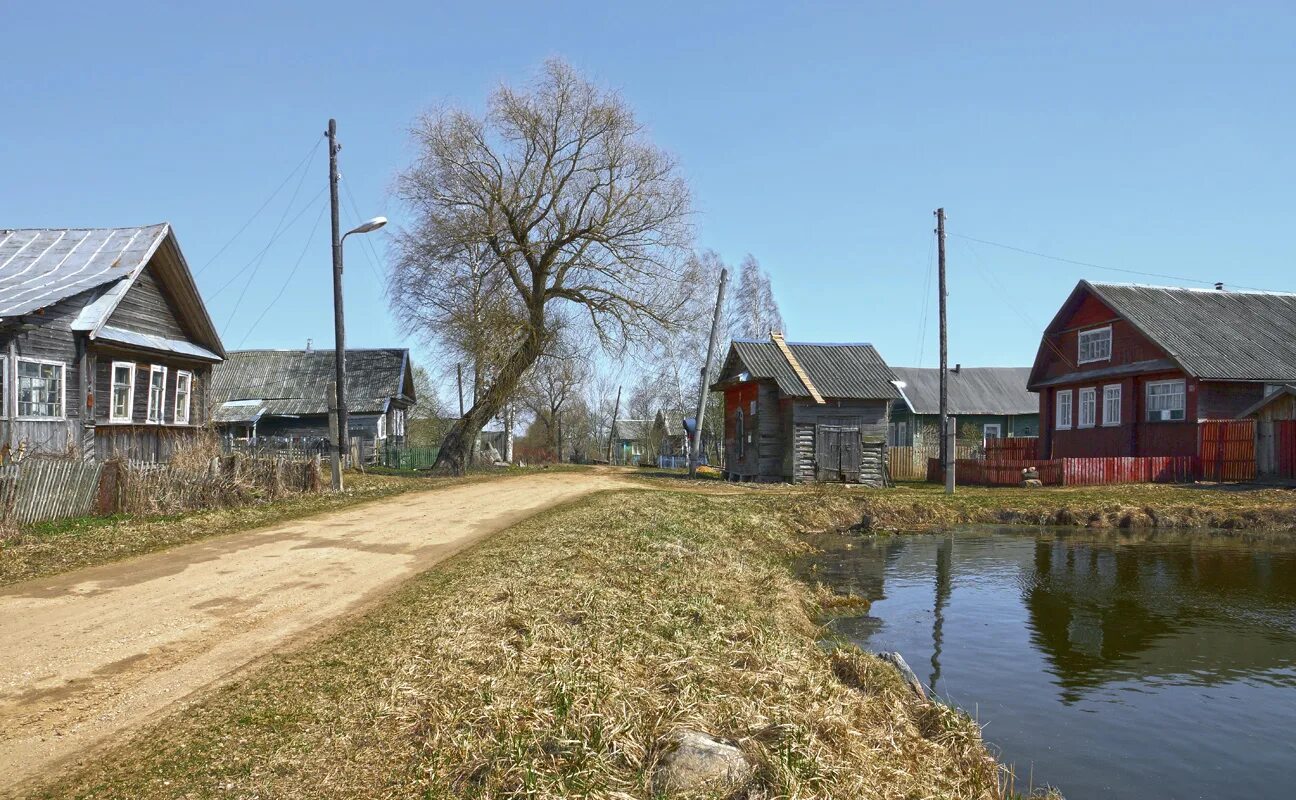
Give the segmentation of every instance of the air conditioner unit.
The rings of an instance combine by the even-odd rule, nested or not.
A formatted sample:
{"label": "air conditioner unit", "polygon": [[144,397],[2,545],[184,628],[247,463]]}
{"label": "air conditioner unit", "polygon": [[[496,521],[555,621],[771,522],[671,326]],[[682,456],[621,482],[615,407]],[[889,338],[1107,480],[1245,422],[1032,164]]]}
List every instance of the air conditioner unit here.
{"label": "air conditioner unit", "polygon": [[1160,411],[1161,419],[1163,421],[1173,421],[1173,411],[1166,409]]}

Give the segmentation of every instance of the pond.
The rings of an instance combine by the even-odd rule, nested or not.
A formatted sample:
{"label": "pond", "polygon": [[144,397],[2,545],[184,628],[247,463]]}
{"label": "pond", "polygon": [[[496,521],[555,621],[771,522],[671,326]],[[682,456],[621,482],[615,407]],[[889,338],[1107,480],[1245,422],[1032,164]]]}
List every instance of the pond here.
{"label": "pond", "polygon": [[897,650],[937,695],[969,712],[983,727],[985,738],[1015,770],[1017,791],[1051,784],[1069,798],[1291,798],[1296,756],[1296,534],[1150,533],[972,527],[940,535],[860,537],[830,534],[810,538],[820,552],[798,565],[802,576],[873,600],[868,615],[834,620],[835,631],[870,652]]}

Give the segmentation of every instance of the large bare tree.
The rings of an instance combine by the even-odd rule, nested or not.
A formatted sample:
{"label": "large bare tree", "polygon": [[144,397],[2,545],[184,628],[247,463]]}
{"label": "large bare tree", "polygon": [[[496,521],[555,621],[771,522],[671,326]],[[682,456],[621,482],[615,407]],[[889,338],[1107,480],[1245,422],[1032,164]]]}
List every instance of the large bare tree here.
{"label": "large bare tree", "polygon": [[538,81],[522,91],[504,85],[492,95],[484,117],[454,108],[422,117],[413,130],[419,156],[397,179],[397,193],[410,207],[415,223],[397,235],[391,294],[396,315],[411,329],[423,328],[432,339],[454,323],[464,287],[478,269],[508,310],[508,324],[492,334],[505,353],[471,408],[448,432],[437,465],[461,472],[468,465],[472,442],[483,425],[503,408],[530,367],[542,353],[556,321],[586,324],[606,348],[621,348],[673,323],[671,312],[682,290],[678,263],[689,242],[689,193],[672,157],[651,144],[623,99],[581,77],[566,62],[548,61]]}

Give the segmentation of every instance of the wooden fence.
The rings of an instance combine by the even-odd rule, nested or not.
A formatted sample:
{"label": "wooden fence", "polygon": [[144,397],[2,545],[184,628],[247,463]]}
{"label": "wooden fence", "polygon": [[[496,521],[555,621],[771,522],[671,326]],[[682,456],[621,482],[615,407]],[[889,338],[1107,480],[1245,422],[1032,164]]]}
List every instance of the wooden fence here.
{"label": "wooden fence", "polygon": [[[934,445],[888,447],[888,465],[892,480],[901,481],[920,481],[928,479],[928,460],[934,458],[938,458],[939,449]],[[975,459],[977,448],[970,445],[957,445],[956,450],[956,459]]]}
{"label": "wooden fence", "polygon": [[985,456],[986,461],[1018,461],[1039,460],[1039,437],[1014,437],[987,439],[984,444]]}
{"label": "wooden fence", "polygon": [[84,462],[74,459],[55,459],[31,458],[18,465],[0,467],[0,520],[18,525],[83,516],[96,510],[102,465],[95,462]]}
{"label": "wooden fence", "polygon": [[1252,480],[1256,477],[1255,420],[1206,420],[1199,423],[1199,439],[1200,479],[1208,481],[1243,481]]}
{"label": "wooden fence", "polygon": [[[960,484],[990,486],[1016,486],[1021,483],[1023,469],[1034,468],[1043,485],[1082,486],[1139,483],[1189,483],[1196,479],[1197,469],[1196,457],[1174,457],[1063,458],[1044,460],[990,461],[960,459],[956,461],[956,481]],[[938,458],[929,460],[929,481],[944,482],[944,475]]]}
{"label": "wooden fence", "polygon": [[1274,473],[1276,477],[1291,479],[1296,477],[1296,421],[1290,420],[1277,420],[1272,422],[1274,437],[1273,443]]}

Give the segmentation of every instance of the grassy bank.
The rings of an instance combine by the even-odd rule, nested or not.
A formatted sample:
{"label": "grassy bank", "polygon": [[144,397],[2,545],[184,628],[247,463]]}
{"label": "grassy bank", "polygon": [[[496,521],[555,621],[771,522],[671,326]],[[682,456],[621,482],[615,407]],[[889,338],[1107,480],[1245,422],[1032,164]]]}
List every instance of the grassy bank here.
{"label": "grassy bank", "polygon": [[38,524],[0,536],[0,586],[153,552],[209,537],[251,530],[284,521],[333,511],[412,490],[421,490],[464,480],[482,479],[480,475],[461,479],[382,476],[355,473],[347,476],[347,492],[300,496],[242,507],[142,518],[121,516],[77,518]]}
{"label": "grassy bank", "polygon": [[1095,487],[1054,487],[1031,489],[995,487],[959,487],[955,495],[947,496],[938,484],[906,483],[889,490],[874,490],[833,485],[737,484],[708,481],[689,482],[674,476],[643,477],[644,485],[682,488],[716,494],[762,498],[772,510],[790,499],[807,509],[797,525],[809,531],[854,527],[877,531],[925,531],[963,524],[1046,525],[1113,528],[1195,528],[1296,530],[1296,490],[1215,485],[1178,485],[1144,484]]}
{"label": "grassy bank", "polygon": [[744,797],[997,797],[998,770],[972,722],[949,708],[916,699],[889,665],[852,649],[829,651],[817,644],[815,592],[790,578],[784,561],[796,548],[790,522],[809,514],[819,498],[804,492],[795,502],[752,493],[736,496],[631,491],[605,494],[532,518],[425,574],[339,633],[282,657],[68,775],[42,795],[56,797],[649,797],[651,777],[671,733],[687,727],[735,741],[756,769]]}

